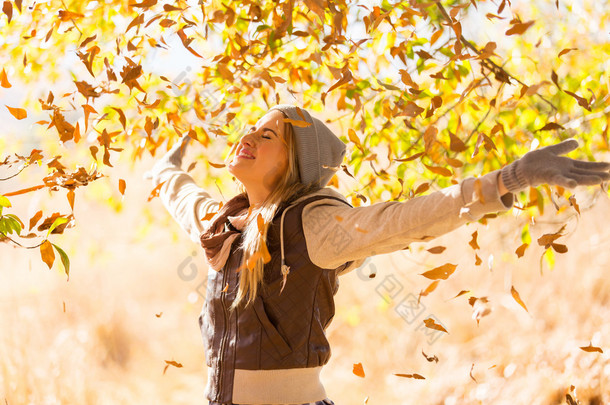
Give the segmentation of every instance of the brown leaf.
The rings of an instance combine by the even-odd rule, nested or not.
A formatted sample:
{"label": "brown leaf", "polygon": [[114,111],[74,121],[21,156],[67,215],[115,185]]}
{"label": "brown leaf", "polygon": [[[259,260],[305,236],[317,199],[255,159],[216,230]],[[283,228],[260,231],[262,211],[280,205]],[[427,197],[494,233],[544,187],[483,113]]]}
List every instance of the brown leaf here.
{"label": "brown leaf", "polygon": [[518,257],[519,258],[523,256],[525,251],[529,245],[530,244],[524,243],[522,245],[517,248],[515,252]]}
{"label": "brown leaf", "polygon": [[577,203],[574,195],[571,195],[568,200],[569,200],[570,203],[574,208],[579,215],[580,213],[580,211],[578,203]]}
{"label": "brown leaf", "polygon": [[19,108],[10,107],[7,105],[5,105],[9,111],[17,120],[21,120],[27,117],[27,112],[25,109]]}
{"label": "brown leaf", "polygon": [[422,193],[426,191],[430,188],[430,184],[428,183],[423,183],[417,187],[414,192],[415,195]]}
{"label": "brown leaf", "polygon": [[450,139],[450,150],[451,150],[455,152],[462,152],[466,150],[466,147],[463,141],[459,139],[456,135],[449,131]]}
{"label": "brown leaf", "polygon": [[5,2],[4,0],[2,11],[7,15],[8,19],[8,23],[10,23],[12,18],[13,8],[12,9],[12,4],[10,1],[6,0]]}
{"label": "brown leaf", "polygon": [[365,376],[365,372],[364,372],[362,363],[355,363],[357,364],[353,364],[353,374],[362,378],[366,377]]}
{"label": "brown leaf", "polygon": [[546,124],[541,128],[536,131],[543,131],[559,129],[564,130],[565,128],[559,124],[557,123],[551,122]]}
{"label": "brown leaf", "polygon": [[440,361],[436,355],[432,356],[425,355],[427,354],[422,350],[422,354],[426,359],[428,362],[432,362],[433,361],[437,363]]}
{"label": "brown leaf", "polygon": [[419,152],[421,153],[417,153],[406,158],[400,159],[394,159],[394,161],[401,162],[406,162],[414,160],[424,155],[424,152]]}
{"label": "brown leaf", "polygon": [[428,318],[424,320],[425,327],[443,332],[448,333],[448,332],[442,325],[438,324],[432,318]]}
{"label": "brown leaf", "polygon": [[471,379],[476,383],[477,383],[477,381],[474,377],[472,373],[473,373],[474,366],[474,362],[471,367],[470,372],[469,374]]}
{"label": "brown leaf", "polygon": [[437,281],[434,281],[424,290],[420,292],[419,296],[426,296],[430,293],[434,291],[440,282],[440,280],[435,280]]}
{"label": "brown leaf", "polygon": [[568,250],[567,246],[563,244],[560,244],[552,243],[551,246],[557,253],[566,253]]}
{"label": "brown leaf", "polygon": [[579,49],[577,48],[566,48],[559,52],[558,57],[559,58],[565,54],[566,54],[571,51]]}
{"label": "brown leaf", "polygon": [[144,0],[140,3],[131,3],[128,5],[132,7],[149,8],[157,4],[157,0]]}
{"label": "brown leaf", "polygon": [[55,256],[51,242],[47,240],[45,240],[40,246],[40,251],[42,259],[47,265],[51,270],[55,257]]}
{"label": "brown leaf", "polygon": [[222,168],[226,166],[225,164],[219,164],[208,161],[209,165],[215,168]]}
{"label": "brown leaf", "polygon": [[436,246],[426,250],[432,254],[439,254],[446,250],[446,247],[442,246]]}
{"label": "brown leaf", "polygon": [[406,378],[420,379],[424,379],[426,378],[418,374],[406,374],[396,373],[393,375]]}
{"label": "brown leaf", "polygon": [[512,35],[521,35],[535,23],[536,22],[532,20],[524,23],[518,22],[512,25],[512,27],[508,30],[507,30],[505,34],[509,36]]}
{"label": "brown leaf", "polygon": [[588,100],[572,92],[565,90],[564,91],[565,93],[571,96],[576,99],[579,105],[589,111],[591,111],[590,104]]}
{"label": "brown leaf", "polygon": [[555,85],[559,88],[560,88],[559,84],[558,83],[558,77],[557,73],[553,70],[552,69],[551,78],[552,80]]}
{"label": "brown leaf", "polygon": [[428,271],[420,274],[421,275],[429,279],[436,280],[441,279],[446,280],[455,270],[457,266],[451,263],[447,263],[443,265]]}
{"label": "brown leaf", "polygon": [[596,347],[592,346],[592,343],[590,342],[589,346],[584,347],[580,347],[580,349],[586,352],[596,352],[603,353],[603,351],[600,347]]}
{"label": "brown leaf", "polygon": [[0,73],[0,85],[4,88],[8,88],[12,87],[12,86],[8,80],[6,73],[4,67]]}

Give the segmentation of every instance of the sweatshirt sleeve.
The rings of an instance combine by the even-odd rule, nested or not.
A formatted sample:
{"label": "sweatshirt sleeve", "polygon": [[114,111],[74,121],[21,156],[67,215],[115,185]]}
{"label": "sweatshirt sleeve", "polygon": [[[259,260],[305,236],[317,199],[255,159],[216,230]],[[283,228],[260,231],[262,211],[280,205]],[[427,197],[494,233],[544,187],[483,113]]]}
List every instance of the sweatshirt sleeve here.
{"label": "sweatshirt sleeve", "polygon": [[356,268],[369,256],[405,249],[410,243],[418,241],[427,241],[444,234],[468,222],[477,220],[487,213],[506,211],[512,207],[514,198],[513,194],[499,195],[497,185],[499,170],[477,178],[467,178],[460,183],[424,196],[420,196],[404,202],[384,202],[362,207],[352,208],[338,201],[330,199],[316,201],[306,206],[303,211],[303,228],[310,260],[321,268],[336,268],[350,261],[355,262],[340,272],[342,274]]}
{"label": "sweatshirt sleeve", "polygon": [[215,200],[203,189],[196,185],[192,177],[185,172],[180,167],[173,164],[166,159],[162,158],[153,167],[150,172],[154,188],[164,181],[159,191],[159,196],[163,204],[172,217],[177,221],[180,226],[189,236],[192,241],[199,244],[199,236],[209,222],[200,220],[208,214],[217,212],[219,208],[219,202]]}

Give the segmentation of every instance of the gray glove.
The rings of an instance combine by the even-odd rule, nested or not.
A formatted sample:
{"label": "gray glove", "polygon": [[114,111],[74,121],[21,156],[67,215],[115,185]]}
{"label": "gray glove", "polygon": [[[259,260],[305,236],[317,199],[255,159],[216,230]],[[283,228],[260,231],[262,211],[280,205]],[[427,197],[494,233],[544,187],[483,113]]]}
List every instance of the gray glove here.
{"label": "gray glove", "polygon": [[502,181],[507,189],[511,192],[515,192],[530,186],[536,186],[542,184],[558,185],[565,188],[573,188],[579,185],[594,185],[599,184],[610,179],[610,163],[581,161],[559,156],[575,149],[580,145],[575,139],[569,139],[560,143],[529,152],[521,158],[506,166],[501,171]]}
{"label": "gray glove", "polygon": [[[168,162],[173,165],[179,167],[182,165],[182,159],[185,153],[186,147],[188,143],[191,138],[186,134],[167,152],[162,157],[155,165],[163,165]],[[146,180],[152,179],[152,175],[150,171],[146,171],[143,176]],[[153,168],[154,171],[154,165]]]}

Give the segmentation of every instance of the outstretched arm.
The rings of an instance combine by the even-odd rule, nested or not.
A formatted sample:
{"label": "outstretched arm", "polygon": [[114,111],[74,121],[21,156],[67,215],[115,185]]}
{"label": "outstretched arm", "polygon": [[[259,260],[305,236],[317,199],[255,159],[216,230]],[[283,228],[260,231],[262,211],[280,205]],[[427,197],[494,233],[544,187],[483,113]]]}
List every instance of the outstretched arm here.
{"label": "outstretched arm", "polygon": [[485,214],[508,210],[513,204],[513,193],[527,187],[545,183],[571,187],[598,184],[610,178],[610,164],[601,162],[585,162],[559,156],[574,149],[579,144],[574,140],[569,140],[558,144],[527,153],[524,157],[503,168],[476,179],[468,178],[458,184],[433,193],[403,202],[384,202],[365,207],[352,208],[331,200],[322,200],[308,205],[303,212],[303,225],[310,259],[317,265],[324,268],[335,268],[349,261],[355,261],[347,271],[358,267],[366,257],[406,248],[411,242],[429,240],[446,233],[468,222],[478,220]]}
{"label": "outstretched arm", "polygon": [[195,243],[199,243],[199,236],[209,221],[200,220],[210,213],[218,211],[219,203],[212,198],[207,192],[195,184],[191,176],[181,169],[182,161],[186,147],[190,139],[189,135],[184,135],[181,140],[160,159],[144,177],[151,179],[155,187],[164,182],[159,191],[159,197],[170,214]]}

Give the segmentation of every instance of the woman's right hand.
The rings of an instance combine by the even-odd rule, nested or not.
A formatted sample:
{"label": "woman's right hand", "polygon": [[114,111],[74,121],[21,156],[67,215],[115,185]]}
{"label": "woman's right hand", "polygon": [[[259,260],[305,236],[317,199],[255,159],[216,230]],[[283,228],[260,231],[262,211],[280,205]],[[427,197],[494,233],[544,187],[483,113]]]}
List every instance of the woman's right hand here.
{"label": "woman's right hand", "polygon": [[[168,162],[173,165],[177,167],[181,167],[187,144],[192,138],[186,133],[169,151],[165,153],[157,163],[158,164],[164,164]],[[144,173],[144,179],[152,179],[152,175],[150,171]],[[154,166],[153,168],[151,171],[154,171]]]}

